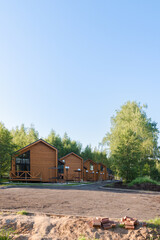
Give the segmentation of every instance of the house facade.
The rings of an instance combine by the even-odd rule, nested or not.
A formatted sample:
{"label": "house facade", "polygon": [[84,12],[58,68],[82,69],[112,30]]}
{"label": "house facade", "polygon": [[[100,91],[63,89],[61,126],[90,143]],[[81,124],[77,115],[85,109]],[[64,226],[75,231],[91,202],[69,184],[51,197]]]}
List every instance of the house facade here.
{"label": "house facade", "polygon": [[98,174],[97,169],[97,163],[96,163],[90,159],[89,159],[85,161],[84,164],[83,172],[84,172],[83,174],[84,178],[83,176],[84,181],[96,181],[97,177],[95,176]]}
{"label": "house facade", "polygon": [[60,160],[64,165],[63,177],[65,181],[79,181],[83,180],[83,159],[75,153],[72,152],[68,154],[61,158],[60,159]]}
{"label": "house facade", "polygon": [[28,181],[55,182],[57,181],[57,177],[58,157],[57,159],[58,152],[56,148],[48,143],[42,139],[39,139],[39,140],[35,142],[30,144],[14,153],[12,156],[12,167],[10,173],[10,177],[12,181]]}

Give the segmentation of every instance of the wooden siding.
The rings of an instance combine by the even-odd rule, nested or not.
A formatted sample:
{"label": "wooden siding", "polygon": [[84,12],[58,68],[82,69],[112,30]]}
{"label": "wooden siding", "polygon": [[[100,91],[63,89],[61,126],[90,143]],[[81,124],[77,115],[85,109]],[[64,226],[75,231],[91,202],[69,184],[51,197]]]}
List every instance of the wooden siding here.
{"label": "wooden siding", "polygon": [[[16,171],[15,166],[16,168],[15,160],[17,156],[26,152],[26,151],[30,151],[30,170],[31,174],[40,173],[42,178],[41,182],[56,182],[57,174],[57,150],[49,146],[49,145],[42,141],[39,141],[33,145],[29,145],[29,146],[20,150],[19,150],[18,154],[12,157],[12,172],[14,172]],[[51,169],[51,168],[55,168],[56,169]]]}
{"label": "wooden siding", "polygon": [[[82,178],[83,180],[83,159],[77,155],[73,153],[69,154],[61,158],[60,160],[65,160],[64,169],[64,180],[77,181],[81,180]],[[69,166],[68,175],[67,177],[67,172],[65,166]],[[81,169],[81,172],[74,172],[78,169]]]}
{"label": "wooden siding", "polygon": [[[103,181],[108,179],[107,169],[105,165],[101,163],[99,163],[98,162],[97,167],[98,172],[97,181]],[[101,166],[103,166],[103,171],[101,171]]]}
{"label": "wooden siding", "polygon": [[[97,164],[91,160],[89,159],[84,162],[84,167],[85,167],[83,171],[84,171],[84,181],[96,181],[97,177],[96,179],[97,171]],[[90,170],[90,164],[94,165],[93,166],[93,170]],[[88,172],[85,171],[87,170]],[[88,169],[85,169],[86,168]]]}

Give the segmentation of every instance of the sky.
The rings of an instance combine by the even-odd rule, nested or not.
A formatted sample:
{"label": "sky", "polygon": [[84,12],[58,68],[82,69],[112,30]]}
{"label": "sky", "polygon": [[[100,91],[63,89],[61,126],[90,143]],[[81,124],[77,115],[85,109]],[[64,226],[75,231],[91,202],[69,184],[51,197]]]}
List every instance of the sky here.
{"label": "sky", "polygon": [[9,130],[24,123],[27,128],[33,124],[41,137],[46,138],[53,128],[61,137],[66,131],[70,138],[81,142],[84,148],[89,143],[93,147],[97,146],[111,127],[110,119],[121,106],[129,100],[148,105],[147,115],[160,126],[160,16],[159,12],[160,6],[160,0],[129,0],[51,0],[0,0],[0,120]]}

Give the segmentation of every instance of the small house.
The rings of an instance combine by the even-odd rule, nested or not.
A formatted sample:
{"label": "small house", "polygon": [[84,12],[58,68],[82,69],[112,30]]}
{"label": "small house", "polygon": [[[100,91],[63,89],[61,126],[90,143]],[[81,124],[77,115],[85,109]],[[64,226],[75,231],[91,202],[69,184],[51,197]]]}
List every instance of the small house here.
{"label": "small house", "polygon": [[10,177],[12,181],[27,181],[56,182],[57,180],[57,171],[58,163],[57,158],[58,152],[56,148],[42,139],[40,139],[36,141],[15,152],[12,156],[12,165],[11,163],[12,168],[10,172]]}
{"label": "small house", "polygon": [[98,173],[96,177],[98,178],[95,180],[99,181],[103,181],[108,179],[107,169],[105,165],[101,163],[97,163],[97,171]]}
{"label": "small house", "polygon": [[83,178],[83,159],[75,153],[72,152],[68,154],[61,158],[60,159],[61,162],[64,163],[63,176],[64,180],[67,181],[81,181]]}
{"label": "small house", "polygon": [[96,177],[97,173],[98,175],[97,168],[97,163],[96,163],[90,159],[89,159],[85,161],[84,164],[84,170],[83,168],[84,174],[83,173],[84,179],[84,181],[96,181],[97,178]]}

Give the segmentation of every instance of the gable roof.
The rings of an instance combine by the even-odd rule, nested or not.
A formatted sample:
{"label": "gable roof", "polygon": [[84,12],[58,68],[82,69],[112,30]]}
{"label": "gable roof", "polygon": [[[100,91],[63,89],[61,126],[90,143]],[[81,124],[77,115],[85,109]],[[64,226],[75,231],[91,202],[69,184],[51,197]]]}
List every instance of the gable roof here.
{"label": "gable roof", "polygon": [[103,165],[106,169],[106,165],[104,165],[104,164],[100,162],[101,163],[96,163],[99,165]]}
{"label": "gable roof", "polygon": [[93,163],[95,165],[97,165],[97,163],[90,159],[87,159],[84,163],[88,162],[89,161]]}
{"label": "gable roof", "polygon": [[60,160],[64,160],[62,159],[65,158],[71,155],[73,155],[77,157],[83,161],[83,158],[73,152],[70,153],[60,158]]}
{"label": "gable roof", "polygon": [[55,147],[44,140],[42,139],[40,139],[36,141],[20,149],[15,152],[14,152],[13,156],[14,155],[19,152],[19,151],[24,150],[33,146],[34,145],[35,145],[41,142],[48,146],[49,147],[57,151],[58,151],[56,147],[55,149]]}

